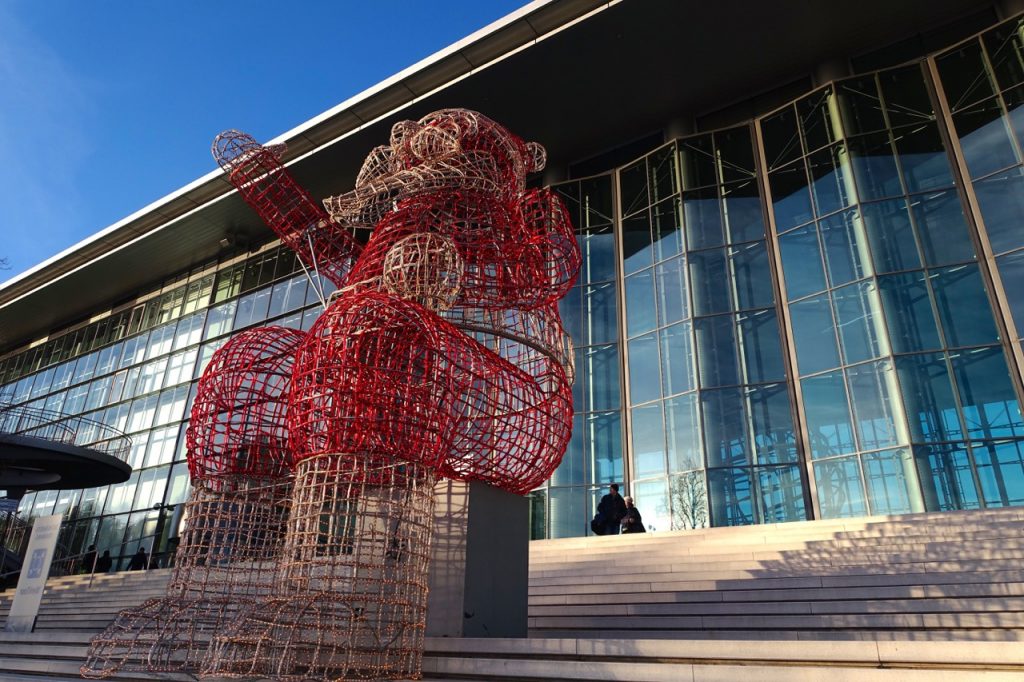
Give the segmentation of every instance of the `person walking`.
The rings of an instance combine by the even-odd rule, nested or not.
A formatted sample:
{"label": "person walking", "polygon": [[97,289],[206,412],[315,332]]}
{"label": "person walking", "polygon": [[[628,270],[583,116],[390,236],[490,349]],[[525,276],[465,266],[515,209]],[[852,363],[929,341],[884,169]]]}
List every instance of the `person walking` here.
{"label": "person walking", "polygon": [[88,547],[87,552],[83,554],[79,570],[80,573],[90,574],[94,572],[97,559],[96,546],[93,544]]}
{"label": "person walking", "polygon": [[625,496],[624,501],[626,508],[625,514],[621,520],[621,533],[642,533],[646,532],[640,512],[634,505],[632,496]]}
{"label": "person walking", "polygon": [[619,534],[621,521],[626,512],[626,506],[624,500],[619,494],[619,485],[613,482],[609,487],[609,492],[602,497],[597,509],[598,513],[603,516],[604,524],[604,530],[603,535],[610,535]]}
{"label": "person walking", "polygon": [[110,571],[113,563],[112,557],[110,555],[110,550],[105,550],[102,556],[96,561],[95,568],[95,573],[106,573]]}

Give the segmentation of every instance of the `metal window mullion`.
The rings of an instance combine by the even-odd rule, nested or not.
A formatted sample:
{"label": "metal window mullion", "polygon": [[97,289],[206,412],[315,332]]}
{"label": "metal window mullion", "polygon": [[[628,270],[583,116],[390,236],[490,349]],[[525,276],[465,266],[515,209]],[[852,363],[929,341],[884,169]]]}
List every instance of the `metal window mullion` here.
{"label": "metal window mullion", "polygon": [[769,257],[771,282],[775,296],[775,307],[780,344],[786,375],[784,382],[788,386],[790,395],[789,400],[795,435],[798,462],[801,466],[801,476],[806,514],[812,519],[821,518],[816,482],[812,466],[809,431],[804,413],[802,392],[798,374],[796,353],[785,283],[782,274],[782,262],[774,216],[763,137],[760,123],[761,119],[750,121],[751,140],[754,147],[755,173],[761,197],[762,218],[765,226],[765,246]]}

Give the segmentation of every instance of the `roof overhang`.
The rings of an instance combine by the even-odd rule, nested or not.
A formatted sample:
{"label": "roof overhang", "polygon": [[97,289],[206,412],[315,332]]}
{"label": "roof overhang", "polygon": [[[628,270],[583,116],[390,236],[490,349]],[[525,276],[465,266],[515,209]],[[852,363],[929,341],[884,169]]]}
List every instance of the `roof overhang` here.
{"label": "roof overhang", "polygon": [[[524,137],[544,143],[554,164],[580,159],[664,127],[668,121],[714,109],[808,74],[823,62],[894,42],[920,29],[944,23],[989,4],[975,0],[780,0],[775,2],[676,0],[538,0],[272,140],[288,144],[287,163],[315,197],[336,194],[349,189],[368,150],[386,140],[391,126],[396,120],[417,118],[439,108],[457,106],[480,110]],[[0,354],[97,312],[172,275],[219,256],[226,233],[243,234],[253,243],[271,235],[215,170],[0,286]]]}

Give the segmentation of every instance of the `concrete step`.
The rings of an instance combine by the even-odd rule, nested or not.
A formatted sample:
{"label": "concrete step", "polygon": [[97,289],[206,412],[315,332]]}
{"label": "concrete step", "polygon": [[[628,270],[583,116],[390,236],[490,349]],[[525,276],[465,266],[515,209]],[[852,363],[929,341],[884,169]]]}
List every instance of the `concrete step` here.
{"label": "concrete step", "polygon": [[[637,638],[643,636],[642,631],[648,629],[685,631],[694,630],[760,630],[765,632],[791,629],[802,630],[824,629],[837,630],[917,630],[929,628],[953,629],[1012,629],[1024,633],[1024,617],[1020,613],[995,612],[991,613],[881,613],[798,615],[756,615],[634,616],[619,622],[620,627],[627,625]],[[539,635],[549,629],[603,631],[615,623],[608,616],[558,616],[528,617],[531,635]]]}

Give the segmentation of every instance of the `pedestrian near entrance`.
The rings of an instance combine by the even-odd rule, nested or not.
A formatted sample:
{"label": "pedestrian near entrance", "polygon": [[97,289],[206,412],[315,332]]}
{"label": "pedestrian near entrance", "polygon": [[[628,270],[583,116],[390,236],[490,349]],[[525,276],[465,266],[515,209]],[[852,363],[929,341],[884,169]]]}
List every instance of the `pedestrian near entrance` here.
{"label": "pedestrian near entrance", "polygon": [[640,512],[634,505],[632,497],[626,496],[624,500],[626,508],[625,514],[621,520],[621,533],[642,533],[646,532]]}
{"label": "pedestrian near entrance", "polygon": [[97,561],[97,555],[95,544],[89,546],[87,552],[83,554],[80,566],[80,570],[79,572],[88,574],[94,572],[94,567]]}
{"label": "pedestrian near entrance", "polygon": [[138,550],[131,560],[129,565],[128,570],[144,570],[147,568],[148,560],[148,556],[145,548],[140,546]]}
{"label": "pedestrian near entrance", "polygon": [[619,494],[619,488],[618,484],[614,483],[609,486],[609,492],[602,497],[597,509],[598,513],[603,517],[604,523],[604,530],[603,535],[610,535],[619,534],[621,521],[626,512],[626,506],[624,500]]}
{"label": "pedestrian near entrance", "polygon": [[103,554],[96,562],[95,573],[106,573],[110,571],[113,561],[109,550],[105,550]]}

